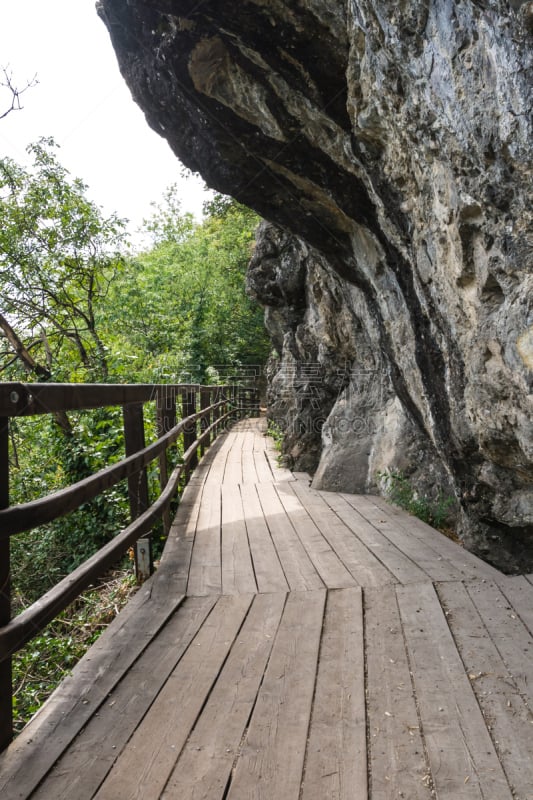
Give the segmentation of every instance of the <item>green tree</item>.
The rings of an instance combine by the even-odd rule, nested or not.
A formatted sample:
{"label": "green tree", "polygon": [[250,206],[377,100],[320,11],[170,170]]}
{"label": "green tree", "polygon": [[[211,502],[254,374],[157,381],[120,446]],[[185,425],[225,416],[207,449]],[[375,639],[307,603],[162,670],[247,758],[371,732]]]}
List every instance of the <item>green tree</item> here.
{"label": "green tree", "polygon": [[42,139],[27,148],[33,157],[33,167],[27,170],[8,158],[0,159],[0,328],[4,335],[3,350],[0,354],[0,371],[17,362],[29,373],[41,380],[51,378],[69,380],[106,380],[109,374],[106,349],[96,325],[97,306],[104,301],[111,281],[123,263],[124,223],[115,216],[105,218],[98,207],[86,197],[86,186],[79,179],[72,179],[56,158],[54,140]]}
{"label": "green tree", "polygon": [[154,245],[127,264],[112,286],[101,324],[109,341],[113,341],[114,368],[126,376],[131,375],[143,380],[183,380],[206,381],[214,365],[262,364],[268,355],[269,345],[263,325],[261,308],[245,294],[244,277],[253,246],[258,217],[250,210],[230,199],[218,195],[206,207],[207,216],[202,223],[194,223],[190,215],[182,215],[175,189],[171,187],[162,205],[155,207],[154,215],[145,225],[146,231],[153,237]]}

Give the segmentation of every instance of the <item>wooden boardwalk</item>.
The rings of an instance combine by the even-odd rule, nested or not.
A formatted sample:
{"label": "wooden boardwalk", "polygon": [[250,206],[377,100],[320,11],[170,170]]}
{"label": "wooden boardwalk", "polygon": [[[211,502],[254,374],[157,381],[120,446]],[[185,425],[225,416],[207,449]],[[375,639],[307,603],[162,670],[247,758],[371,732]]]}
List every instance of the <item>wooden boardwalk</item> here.
{"label": "wooden boardwalk", "polygon": [[0,798],[52,800],[152,800],[431,800],[533,800],[533,576],[507,578],[428,526],[376,498],[313,491],[306,476],[278,468],[271,445],[258,420],[241,423],[212,447],[188,485],[157,574],[142,588],[0,760]]}

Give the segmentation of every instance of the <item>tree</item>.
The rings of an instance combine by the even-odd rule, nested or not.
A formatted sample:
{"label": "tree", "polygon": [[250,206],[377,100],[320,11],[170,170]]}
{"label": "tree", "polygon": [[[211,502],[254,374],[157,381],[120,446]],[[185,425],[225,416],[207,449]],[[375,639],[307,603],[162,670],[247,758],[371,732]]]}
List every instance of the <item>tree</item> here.
{"label": "tree", "polygon": [[163,204],[156,206],[154,215],[146,224],[146,229],[154,239],[154,246],[128,263],[110,288],[109,300],[103,309],[105,316],[100,322],[114,355],[114,368],[143,380],[206,381],[213,366],[220,365],[262,364],[267,358],[269,346],[262,320],[262,310],[245,293],[244,276],[254,243],[254,232],[259,220],[255,213],[232,200],[219,195],[206,206],[207,216],[202,223],[195,223],[189,214],[182,215],[175,187],[170,187]]}
{"label": "tree", "polygon": [[0,328],[4,335],[4,350],[0,354],[0,371],[6,370],[16,358],[26,370],[42,380],[53,376],[57,379],[108,379],[107,350],[96,327],[96,308],[105,298],[111,280],[123,263],[124,223],[115,216],[105,218],[98,207],[86,197],[86,186],[78,179],[71,179],[68,172],[59,163],[54,152],[56,146],[52,139],[42,139],[27,148],[34,158],[33,169],[27,170],[8,158],[0,159]]}
{"label": "tree", "polygon": [[13,111],[22,109],[21,101],[21,97],[27,89],[31,88],[38,83],[36,75],[30,80],[20,89],[14,84],[12,72],[6,66],[1,69],[3,77],[0,81],[0,89],[3,97],[7,95],[7,100],[2,104],[3,111],[0,110],[0,120],[6,117]]}

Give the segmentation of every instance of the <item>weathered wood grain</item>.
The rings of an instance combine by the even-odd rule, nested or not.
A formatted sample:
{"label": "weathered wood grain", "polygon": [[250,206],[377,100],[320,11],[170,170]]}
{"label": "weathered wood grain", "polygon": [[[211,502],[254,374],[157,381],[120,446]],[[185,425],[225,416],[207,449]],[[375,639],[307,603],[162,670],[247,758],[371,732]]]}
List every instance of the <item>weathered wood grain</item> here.
{"label": "weathered wood grain", "polygon": [[211,482],[211,470],[202,491],[202,497],[195,535],[190,566],[187,593],[191,595],[200,595],[221,592],[221,550],[220,546],[221,526],[221,488],[219,484]]}
{"label": "weathered wood grain", "polygon": [[266,520],[281,564],[290,589],[294,591],[309,590],[323,588],[324,585],[312,562],[295,532],[280,501],[273,484],[263,483],[257,485],[257,490],[263,511]]}
{"label": "weathered wood grain", "polygon": [[164,576],[158,574],[148,581],[80,661],[14,742],[0,757],[0,794],[4,800],[28,797],[43,777],[67,748],[128,670],[150,643],[184,598],[182,594],[176,595],[165,583]]}
{"label": "weathered wood grain", "polygon": [[178,760],[162,794],[162,800],[177,798],[181,800],[222,799],[235,761],[239,756],[241,741],[251,714],[276,635],[285,603],[285,594],[269,594],[256,597],[206,705]]}
{"label": "weathered wood grain", "polygon": [[412,532],[398,525],[385,514],[381,508],[376,505],[371,497],[351,495],[344,495],[345,499],[371,524],[402,552],[417,564],[426,574],[433,581],[460,580],[463,574],[444,557],[441,550],[432,546],[432,544],[419,537],[414,536]]}
{"label": "weathered wood grain", "polygon": [[285,481],[276,486],[277,494],[293,527],[322,580],[328,588],[341,588],[357,585],[353,577],[321,532],[308,512],[291,489],[293,482]]}
{"label": "weathered wood grain", "polygon": [[159,798],[208,695],[243,623],[252,600],[250,596],[222,596],[175,669],[171,674],[144,718],[143,723],[135,732],[122,752],[95,796],[99,800],[150,800]]}
{"label": "weathered wood grain", "polygon": [[394,524],[402,528],[415,537],[429,544],[440,552],[443,557],[459,571],[464,578],[473,579],[478,578],[495,579],[502,574],[499,571],[421,520],[399,508],[387,502],[379,496],[372,496],[372,500],[381,510],[386,518],[390,519]]}
{"label": "weathered wood grain", "polygon": [[496,584],[489,582],[476,582],[466,584],[468,592],[492,639],[496,645],[503,660],[513,677],[515,683],[528,703],[533,710],[533,637],[520,618],[518,613]]}
{"label": "weathered wood grain", "polygon": [[325,600],[325,591],[290,594],[249,726],[227,795],[227,800],[299,800],[300,789],[318,658]]}
{"label": "weathered wood grain", "polygon": [[433,586],[427,583],[416,586],[397,586],[396,590],[425,743],[433,782],[438,797],[452,797],[456,800],[512,800],[512,794],[467,675],[455,645]]}
{"label": "weathered wood grain", "polygon": [[525,800],[532,796],[533,784],[533,714],[522,697],[511,673],[505,664],[498,650],[497,641],[493,642],[465,586],[461,584],[438,584],[438,593],[467,674],[482,711],[489,732],[516,799]]}
{"label": "weathered wood grain", "polygon": [[416,582],[429,580],[427,574],[418,565],[395,546],[380,532],[360,515],[344,496],[333,493],[321,492],[321,495],[344,523],[366,547],[400,583]]}
{"label": "weathered wood grain", "polygon": [[[308,509],[315,523],[358,584],[365,586],[384,585],[397,582],[396,578],[379,560],[357,537],[354,533],[340,518],[333,509],[334,501],[330,498],[331,506],[325,499],[330,493],[321,494],[305,486],[298,480],[290,486],[304,507]],[[339,502],[345,507],[344,500]]]}
{"label": "weathered wood grain", "polygon": [[401,621],[394,586],[364,589],[367,711],[368,720],[370,795],[371,800],[390,800],[403,797],[407,800],[431,800],[432,796],[430,770],[426,755],[413,687],[411,681],[409,660],[406,651]]}
{"label": "weathered wood grain", "polygon": [[360,587],[341,591],[330,591],[328,595],[313,707],[308,739],[301,800],[353,800],[367,800],[367,770],[365,692],[365,669],[362,594]]}
{"label": "weathered wood grain", "polygon": [[239,485],[224,483],[221,489],[222,509],[221,557],[222,563],[222,594],[253,593],[257,592],[257,587],[248,539]]}
{"label": "weathered wood grain", "polygon": [[173,616],[115,688],[57,763],[33,796],[37,800],[91,800],[130,738],[141,723],[149,708],[216,602],[216,595],[199,598],[187,598],[179,612]]}
{"label": "weathered wood grain", "polygon": [[500,589],[514,609],[517,614],[528,629],[529,633],[533,636],[533,595],[532,584],[527,578],[527,576],[518,576],[510,578],[506,576],[499,576],[497,582]]}
{"label": "weathered wood grain", "polygon": [[259,592],[284,592],[290,590],[268,527],[256,489],[255,485],[245,484],[241,488],[243,510],[255,575]]}

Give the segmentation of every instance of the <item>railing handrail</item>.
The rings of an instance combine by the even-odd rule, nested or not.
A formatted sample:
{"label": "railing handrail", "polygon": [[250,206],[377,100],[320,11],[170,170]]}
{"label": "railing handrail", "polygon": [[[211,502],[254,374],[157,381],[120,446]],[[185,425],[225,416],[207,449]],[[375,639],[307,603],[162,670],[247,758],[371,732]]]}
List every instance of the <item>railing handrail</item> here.
{"label": "railing handrail", "polygon": [[123,480],[135,474],[152,461],[177,439],[180,433],[189,425],[227,402],[222,400],[183,419],[167,433],[143,449],[69,486],[41,498],[0,510],[0,540],[22,532],[26,532],[63,516],[73,511]]}
{"label": "railing handrail", "polygon": [[231,384],[218,385],[186,384],[101,384],[1,382],[0,387],[0,417],[30,416],[63,411],[88,410],[112,406],[123,406],[127,404],[155,401],[158,393],[167,396],[189,390],[226,390],[232,388]]}
{"label": "railing handrail", "polygon": [[[238,405],[237,390],[256,394],[257,390],[233,385],[169,384],[68,384],[6,382],[0,384],[0,557],[0,751],[7,746],[12,736],[11,691],[11,656],[38,633],[112,565],[130,546],[137,548],[137,570],[141,561],[141,543],[150,542],[149,533],[154,522],[163,515],[165,531],[170,527],[170,504],[184,474],[186,480],[196,465],[198,449],[210,444],[224,422],[236,413]],[[112,407],[123,406],[126,457],[76,483],[40,499],[10,507],[7,488],[9,481],[8,424],[10,418],[62,412]],[[54,520],[69,513],[126,478],[128,482],[132,522],[83,563],[14,619],[10,616],[10,537]],[[156,402],[159,438],[146,447],[144,439],[143,403]],[[156,501],[149,506],[146,466],[159,456],[161,492]],[[167,450],[182,433],[184,454],[168,478]],[[184,417],[176,423],[176,405],[179,397]]]}
{"label": "railing handrail", "polygon": [[157,500],[139,517],[40,598],[0,629],[0,662],[8,658],[20,649],[72,602],[104,572],[114,564],[117,560],[136,540],[149,531],[154,522],[162,515],[164,508],[170,504],[182,474],[202,440],[208,437],[214,428],[234,412],[229,411],[203,432],[188,449],[184,455],[182,463],[178,464],[173,471],[165,488]]}

